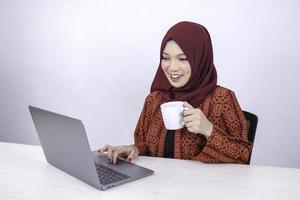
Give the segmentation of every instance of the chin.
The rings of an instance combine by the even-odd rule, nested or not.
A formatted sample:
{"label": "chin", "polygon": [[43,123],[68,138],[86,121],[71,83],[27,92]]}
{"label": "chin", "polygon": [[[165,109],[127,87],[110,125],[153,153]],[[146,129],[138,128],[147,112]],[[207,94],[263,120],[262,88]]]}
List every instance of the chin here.
{"label": "chin", "polygon": [[171,81],[170,80],[170,84],[175,88],[179,88],[184,86],[186,84],[182,83],[175,83]]}

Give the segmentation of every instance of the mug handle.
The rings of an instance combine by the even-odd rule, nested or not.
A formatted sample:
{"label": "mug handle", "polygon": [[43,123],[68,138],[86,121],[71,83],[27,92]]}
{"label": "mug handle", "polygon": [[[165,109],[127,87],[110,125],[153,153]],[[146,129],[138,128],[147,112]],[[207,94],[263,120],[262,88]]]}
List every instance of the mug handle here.
{"label": "mug handle", "polygon": [[[189,110],[191,108],[183,107],[183,110]],[[184,126],[185,126],[185,122],[183,121],[181,125]]]}

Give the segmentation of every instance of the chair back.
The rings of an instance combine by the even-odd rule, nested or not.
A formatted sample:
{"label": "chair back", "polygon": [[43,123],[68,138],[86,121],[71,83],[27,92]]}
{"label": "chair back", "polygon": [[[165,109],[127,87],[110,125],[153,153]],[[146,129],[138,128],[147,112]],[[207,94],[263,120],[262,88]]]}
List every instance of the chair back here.
{"label": "chair back", "polygon": [[[249,142],[253,144],[254,144],[254,142],[256,131],[258,121],[258,117],[254,114],[246,111],[243,111],[245,117],[247,121],[248,138]],[[251,153],[249,157],[248,164],[250,164],[251,157],[252,153],[252,150]]]}
{"label": "chair back", "polygon": [[247,121],[248,136],[248,140],[253,144],[254,142],[256,130],[258,121],[258,117],[254,114],[246,111],[243,111],[245,117]]}

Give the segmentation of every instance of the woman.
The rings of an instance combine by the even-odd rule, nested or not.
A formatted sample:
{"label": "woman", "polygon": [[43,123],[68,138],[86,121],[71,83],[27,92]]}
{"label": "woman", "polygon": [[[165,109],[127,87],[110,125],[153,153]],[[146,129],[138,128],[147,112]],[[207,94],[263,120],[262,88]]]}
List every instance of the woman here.
{"label": "woman", "polygon": [[[252,147],[247,138],[247,125],[246,120],[235,96],[233,92],[223,87],[216,85],[217,81],[217,74],[213,62],[213,51],[210,36],[206,28],[199,24],[191,22],[180,22],[169,29],[162,41],[160,55],[160,63],[151,87],[151,92],[146,98],[143,109],[136,127],[134,135],[135,143],[131,145],[115,146],[106,145],[98,150],[101,153],[106,152],[111,163],[116,163],[117,156],[126,156],[129,162],[139,155],[143,155],[195,160],[210,163],[247,163],[251,153]],[[174,131],[166,130],[163,123],[160,107],[161,104],[169,101],[185,101],[184,106],[190,108],[183,112],[184,117],[185,127]]]}

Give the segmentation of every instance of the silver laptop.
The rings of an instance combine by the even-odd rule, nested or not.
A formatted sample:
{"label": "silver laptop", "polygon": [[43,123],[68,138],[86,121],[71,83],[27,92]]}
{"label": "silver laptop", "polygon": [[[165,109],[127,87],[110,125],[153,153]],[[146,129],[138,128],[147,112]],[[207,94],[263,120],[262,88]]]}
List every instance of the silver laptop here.
{"label": "silver laptop", "polygon": [[28,106],[38,135],[47,161],[48,163],[81,180],[99,189],[103,190],[144,177],[154,174],[152,170],[119,159],[115,165],[109,163],[106,154],[102,154],[90,150],[89,143],[85,131],[84,126],[80,120],[69,117],[31,106]]}

